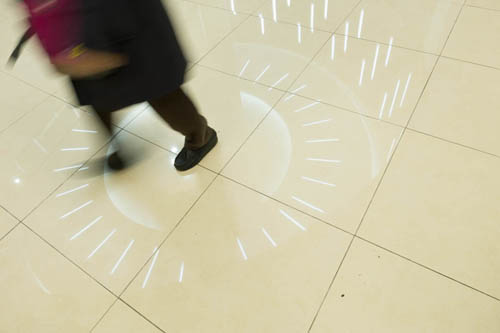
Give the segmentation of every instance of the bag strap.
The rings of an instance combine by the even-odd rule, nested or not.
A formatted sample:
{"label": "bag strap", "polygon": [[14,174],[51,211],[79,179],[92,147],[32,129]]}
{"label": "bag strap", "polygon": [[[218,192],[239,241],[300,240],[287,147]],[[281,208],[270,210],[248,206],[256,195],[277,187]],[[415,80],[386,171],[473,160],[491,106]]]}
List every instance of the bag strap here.
{"label": "bag strap", "polygon": [[25,43],[35,34],[34,30],[30,27],[25,32],[22,36],[19,41],[9,58],[8,63],[12,66],[16,63],[21,53],[21,51]]}

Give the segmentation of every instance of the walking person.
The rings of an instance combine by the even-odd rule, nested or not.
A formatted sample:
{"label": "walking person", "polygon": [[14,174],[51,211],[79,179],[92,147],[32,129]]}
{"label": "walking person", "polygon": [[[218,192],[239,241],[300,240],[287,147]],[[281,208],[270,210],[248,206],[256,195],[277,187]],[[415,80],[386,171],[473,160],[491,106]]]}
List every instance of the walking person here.
{"label": "walking person", "polygon": [[[32,29],[38,36],[56,68],[61,72],[69,75],[80,105],[91,105],[110,134],[112,129],[111,120],[113,112],[134,104],[147,102],[170,127],[185,136],[185,144],[175,160],[175,168],[181,171],[188,170],[198,164],[203,158],[218,142],[216,131],[209,126],[194,104],[181,87],[184,82],[186,66],[186,61],[165,8],[160,0],[24,0],[31,14]],[[111,169],[119,170],[126,166],[118,150],[107,158]]]}

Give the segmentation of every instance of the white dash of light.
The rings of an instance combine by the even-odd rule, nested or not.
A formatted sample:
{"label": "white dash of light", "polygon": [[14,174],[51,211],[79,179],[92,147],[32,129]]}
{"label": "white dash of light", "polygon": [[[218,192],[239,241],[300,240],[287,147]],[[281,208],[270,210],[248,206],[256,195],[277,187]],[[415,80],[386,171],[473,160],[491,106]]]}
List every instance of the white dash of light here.
{"label": "white dash of light", "polygon": [[182,283],[184,274],[184,269],[185,265],[184,262],[182,262],[180,267],[179,278],[179,283]]}
{"label": "white dash of light", "polygon": [[89,184],[85,184],[83,185],[82,185],[73,189],[69,190],[68,191],[57,194],[56,197],[59,197],[64,196],[73,192],[80,190],[89,186]]}
{"label": "white dash of light", "polygon": [[272,0],[272,6],[273,18],[274,22],[277,22],[277,15],[276,0]]}
{"label": "white dash of light", "polygon": [[93,203],[93,200],[89,200],[89,201],[76,208],[65,214],[60,217],[60,219],[64,219],[78,211],[89,205]]}
{"label": "white dash of light", "polygon": [[297,24],[297,33],[298,43],[301,44],[302,40],[302,27],[300,22],[298,23]]}
{"label": "white dash of light", "polygon": [[82,171],[87,170],[89,169],[88,165],[87,167],[83,167],[78,170],[78,171]]}
{"label": "white dash of light", "polygon": [[348,38],[349,30],[349,22],[346,22],[345,27],[345,31],[344,48],[344,53],[348,52],[347,51]]}
{"label": "white dash of light", "polygon": [[324,19],[327,20],[328,16],[328,8],[329,0],[325,0],[324,3]]}
{"label": "white dash of light", "polygon": [[321,184],[326,186],[335,187],[336,187],[336,184],[333,184],[319,180],[303,176],[301,178],[304,180],[315,183]]}
{"label": "white dash of light", "polygon": [[235,0],[231,0],[230,2],[231,8],[232,13],[235,15],[237,15],[237,13],[235,9]]}
{"label": "white dash of light", "polygon": [[331,42],[331,52],[330,57],[332,61],[334,60],[335,56],[335,41],[336,43],[335,35],[332,35]]}
{"label": "white dash of light", "polygon": [[62,148],[61,151],[84,151],[89,150],[89,147],[77,147],[73,148]]}
{"label": "white dash of light", "polygon": [[244,73],[248,66],[250,62],[250,60],[247,60],[240,72],[239,75],[240,78]]}
{"label": "white dash of light", "polygon": [[318,101],[314,102],[298,109],[293,112],[298,113],[315,106],[316,105],[321,104],[319,103],[321,102]]}
{"label": "white dash of light", "polygon": [[95,134],[99,132],[95,130],[90,130],[76,129],[72,129],[73,132],[84,133],[86,133]]}
{"label": "white dash of light", "polygon": [[72,169],[76,169],[81,167],[84,165],[82,164],[77,164],[79,165],[75,165],[61,168],[57,169],[52,170],[55,172],[58,172]]}
{"label": "white dash of light", "polygon": [[400,80],[398,80],[397,83],[394,93],[393,99],[391,105],[389,112],[389,118],[391,117],[393,112],[396,99],[399,91],[400,85]]}
{"label": "white dash of light", "polygon": [[261,32],[263,36],[265,33],[265,25],[264,18],[261,12],[258,16],[259,16],[260,20]]}
{"label": "white dash of light", "polygon": [[378,60],[380,47],[380,44],[377,44],[376,47],[375,54],[372,66],[371,79],[372,80],[374,79],[376,68]]}
{"label": "white dash of light", "polygon": [[[156,261],[160,251],[159,250],[155,253],[155,254],[152,261],[145,278],[143,282],[142,286],[143,290],[146,286],[148,282],[154,266],[155,266]],[[158,249],[156,247],[154,251],[155,251]]]}
{"label": "white dash of light", "polygon": [[313,205],[295,196],[292,196],[292,200],[293,199],[298,202],[312,209],[321,213],[325,213],[324,210]]}
{"label": "white dash of light", "polygon": [[255,81],[258,82],[262,77],[269,69],[271,65],[269,63],[265,68],[258,76]]}
{"label": "white dash of light", "polygon": [[282,210],[280,210],[280,213],[291,222],[293,223],[302,230],[305,231],[307,230],[306,227],[305,227],[289,215],[284,211]]}
{"label": "white dash of light", "polygon": [[330,163],[334,163],[338,164],[342,162],[339,160],[324,159],[316,158],[307,158],[306,160],[310,161],[323,162]]}
{"label": "white dash of light", "polygon": [[389,43],[389,45],[385,61],[385,67],[387,67],[389,63],[389,61],[392,49],[393,42],[394,38],[392,37],[391,36]]}
{"label": "white dash of light", "polygon": [[328,139],[314,139],[304,141],[307,143],[320,143],[333,142],[337,142],[341,141],[337,138],[332,138]]}
{"label": "white dash of light", "polygon": [[314,32],[314,22],[315,12],[315,8],[314,3],[311,3],[310,12],[310,24],[311,32]]}
{"label": "white dash of light", "polygon": [[268,90],[272,90],[272,88],[274,88],[289,76],[289,73],[286,73],[286,74],[273,84]]}
{"label": "white dash of light", "polygon": [[238,238],[237,237],[237,242],[241,252],[244,259],[244,260],[248,260],[248,258],[242,243],[240,239]]}
{"label": "white dash of light", "polygon": [[263,227],[262,230],[262,231],[266,237],[274,247],[277,247],[277,244],[276,243],[269,234]]}
{"label": "white dash of light", "polygon": [[291,0],[287,0],[287,6],[290,7],[291,5]]}
{"label": "white dash of light", "polygon": [[110,273],[112,276],[117,269],[125,257],[132,246],[134,244],[135,240],[131,240],[127,247],[122,254],[111,271]]}
{"label": "white dash of light", "polygon": [[364,75],[366,64],[366,60],[364,59],[362,60],[360,76],[358,85],[361,86],[362,86]]}
{"label": "white dash of light", "polygon": [[89,229],[103,218],[103,216],[99,216],[94,220],[70,238],[70,240],[73,240],[77,238],[82,234]]}
{"label": "white dash of light", "polygon": [[412,77],[412,73],[409,73],[409,75],[406,83],[405,88],[402,95],[401,101],[399,106],[402,107],[405,100],[405,99],[410,82]]}
{"label": "white dash of light", "polygon": [[92,258],[99,250],[113,235],[116,231],[116,229],[113,229],[99,245],[91,252],[87,258],[88,259]]}
{"label": "white dash of light", "polygon": [[364,15],[364,9],[362,9],[360,15],[359,23],[358,28],[358,32],[357,37],[360,38],[361,38],[361,34],[363,25]]}
{"label": "white dash of light", "polygon": [[303,124],[302,126],[305,127],[321,124],[330,122],[332,120],[330,119],[324,119],[326,120],[321,120],[308,123]]}
{"label": "white dash of light", "polygon": [[380,110],[379,115],[379,119],[382,119],[383,114],[387,100],[388,95],[386,91],[384,94],[384,95],[382,104]]}

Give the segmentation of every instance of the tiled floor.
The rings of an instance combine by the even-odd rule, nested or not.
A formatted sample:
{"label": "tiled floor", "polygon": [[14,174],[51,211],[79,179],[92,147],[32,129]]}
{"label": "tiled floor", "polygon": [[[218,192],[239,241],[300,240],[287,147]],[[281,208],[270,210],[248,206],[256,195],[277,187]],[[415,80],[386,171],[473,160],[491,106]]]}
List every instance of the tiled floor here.
{"label": "tiled floor", "polygon": [[[88,108],[78,108],[63,78],[53,73],[35,42],[30,43],[15,68],[0,70],[0,156],[0,332],[191,333],[472,332],[500,332],[500,11],[498,0],[168,0],[167,4],[191,62],[186,89],[220,135],[220,143],[198,168],[178,174],[171,164],[184,141],[163,123],[144,103],[115,114],[115,134],[110,142]],[[19,9],[11,2],[0,4],[0,56],[5,59],[23,28]],[[117,140],[136,163],[122,173],[110,173],[102,162]]]}

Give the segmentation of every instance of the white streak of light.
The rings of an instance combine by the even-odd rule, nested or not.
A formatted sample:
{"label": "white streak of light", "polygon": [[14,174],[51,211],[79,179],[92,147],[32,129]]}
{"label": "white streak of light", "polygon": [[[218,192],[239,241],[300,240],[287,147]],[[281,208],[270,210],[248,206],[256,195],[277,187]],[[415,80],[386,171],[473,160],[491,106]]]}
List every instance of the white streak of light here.
{"label": "white streak of light", "polygon": [[116,229],[113,229],[99,245],[91,252],[87,258],[88,259],[89,259],[94,256],[101,247],[111,238],[116,231]]}
{"label": "white streak of light", "polygon": [[362,60],[360,76],[358,85],[361,86],[362,86],[364,74],[365,69],[366,65],[366,60],[364,59]]}
{"label": "white streak of light", "polygon": [[336,184],[333,184],[329,183],[319,180],[303,176],[302,175],[302,179],[308,181],[324,185],[332,187],[336,187]]}
{"label": "white streak of light", "polygon": [[73,214],[83,208],[93,203],[93,200],[91,200],[87,202],[76,208],[60,217],[60,219],[64,219],[69,216]]}
{"label": "white streak of light", "polygon": [[359,23],[358,28],[358,32],[357,37],[360,38],[361,38],[362,26],[363,26],[364,14],[364,9],[362,9],[360,15]]}
{"label": "white streak of light", "polygon": [[308,123],[301,125],[304,127],[312,126],[315,125],[329,122],[332,120],[330,119],[324,119],[326,120],[321,120]]}
{"label": "white streak of light", "polygon": [[268,90],[272,90],[272,88],[276,88],[275,87],[289,76],[289,73],[286,73],[286,74],[273,84]]}
{"label": "white streak of light", "polygon": [[306,227],[305,227],[289,215],[284,211],[282,210],[280,210],[280,213],[286,218],[293,223],[302,230],[305,231],[307,230]]}
{"label": "white streak of light", "polygon": [[267,71],[269,69],[271,65],[269,65],[271,64],[267,65],[263,71],[259,74],[255,81],[258,82],[260,79]]}
{"label": "white streak of light", "polygon": [[181,264],[179,276],[179,283],[182,283],[183,280],[184,270],[185,265],[183,261]]}
{"label": "white streak of light", "polygon": [[250,62],[250,60],[247,60],[239,74],[239,77],[241,77],[245,71],[248,66]]}
{"label": "white streak of light", "polygon": [[70,240],[73,240],[77,238],[82,234],[89,229],[103,218],[103,216],[100,216],[94,220],[70,238]]}
{"label": "white streak of light", "polygon": [[345,32],[344,49],[344,53],[348,52],[347,51],[348,38],[349,30],[349,22],[346,22],[345,27]]}
{"label": "white streak of light", "polygon": [[235,10],[235,5],[234,0],[230,0],[231,10],[234,15],[238,15],[237,14]]}
{"label": "white streak of light", "polygon": [[332,35],[331,42],[331,53],[330,57],[332,61],[334,60],[335,56],[335,35]]}
{"label": "white streak of light", "polygon": [[374,78],[375,73],[378,60],[379,52],[380,48],[380,44],[377,44],[376,47],[375,54],[373,62],[371,76],[371,80],[375,79]]}
{"label": "white streak of light", "polygon": [[276,243],[264,228],[262,228],[262,231],[266,237],[274,247],[277,247],[277,244]]}
{"label": "white streak of light", "polygon": [[410,82],[412,77],[412,73],[409,73],[409,74],[405,87],[401,100],[400,105],[400,107],[402,107],[407,93],[407,91],[409,87]]}
{"label": "white streak of light", "polygon": [[386,91],[383,98],[383,104],[382,102],[381,108],[379,114],[379,119],[382,119],[383,114],[385,107],[388,95]]}
{"label": "white streak of light", "polygon": [[[155,254],[152,261],[145,278],[143,282],[142,286],[143,290],[146,286],[148,282],[152,271],[154,266],[155,266],[156,261],[160,251],[159,250],[155,253]],[[155,251],[158,249],[156,247],[154,251]]]}
{"label": "white streak of light", "polygon": [[337,142],[341,141],[337,138],[332,138],[330,139],[316,139],[306,140],[306,143],[316,143],[333,142]]}
{"label": "white streak of light", "polygon": [[87,187],[89,186],[89,184],[86,184],[82,185],[73,189],[67,191],[62,193],[57,194],[56,197],[60,197],[71,193]]}
{"label": "white streak of light", "polygon": [[273,18],[274,22],[277,22],[277,15],[276,0],[272,0],[272,6]]}
{"label": "white streak of light", "polygon": [[121,263],[128,252],[132,246],[134,244],[135,240],[131,240],[131,241],[128,246],[124,251],[119,259],[116,263],[112,270],[111,270],[110,274],[114,274],[114,273]]}
{"label": "white streak of light", "polygon": [[319,101],[318,102],[317,100],[316,102],[314,102],[310,104],[300,108],[294,111],[296,113],[298,113],[310,108],[321,103]]}
{"label": "white streak of light", "polygon": [[297,35],[298,41],[298,43],[301,44],[302,40],[302,28],[300,23],[297,24],[297,29],[298,37]]}
{"label": "white streak of light", "polygon": [[310,161],[323,162],[330,163],[334,163],[338,164],[342,162],[339,160],[322,159],[316,158],[308,158],[306,160]]}
{"label": "white streak of light", "polygon": [[260,19],[261,31],[262,35],[266,34],[265,33],[265,26],[264,19],[262,13],[261,13],[258,15]]}
{"label": "white streak of light", "polygon": [[83,164],[78,164],[80,165],[75,165],[67,167],[56,169],[52,170],[55,172],[58,172],[67,170],[79,168],[83,166]]}
{"label": "white streak of light", "polygon": [[301,199],[294,196],[292,196],[292,200],[293,199],[298,202],[312,209],[322,213],[326,213],[323,210]]}
{"label": "white streak of light", "polygon": [[239,238],[237,238],[237,242],[239,246],[241,252],[244,259],[244,260],[248,260],[248,258],[242,243]]}
{"label": "white streak of light", "polygon": [[396,99],[399,91],[400,85],[400,80],[398,80],[397,83],[394,94],[393,98],[389,112],[389,119],[392,115]]}
{"label": "white streak of light", "polygon": [[310,16],[310,22],[311,32],[314,32],[314,18],[315,14],[314,12],[315,8],[314,3],[311,3]]}
{"label": "white streak of light", "polygon": [[76,129],[72,129],[73,132],[84,133],[88,133],[95,134],[99,132],[95,130],[88,130]]}
{"label": "white streak of light", "polygon": [[329,0],[325,0],[324,5],[324,19],[327,20],[328,16],[328,6]]}
{"label": "white streak of light", "polygon": [[62,148],[61,151],[84,151],[89,150],[89,147],[78,147],[74,148]]}
{"label": "white streak of light", "polygon": [[385,67],[387,67],[389,62],[390,57],[392,49],[393,39],[395,38],[391,37],[389,43],[388,51],[386,57],[385,63]]}

